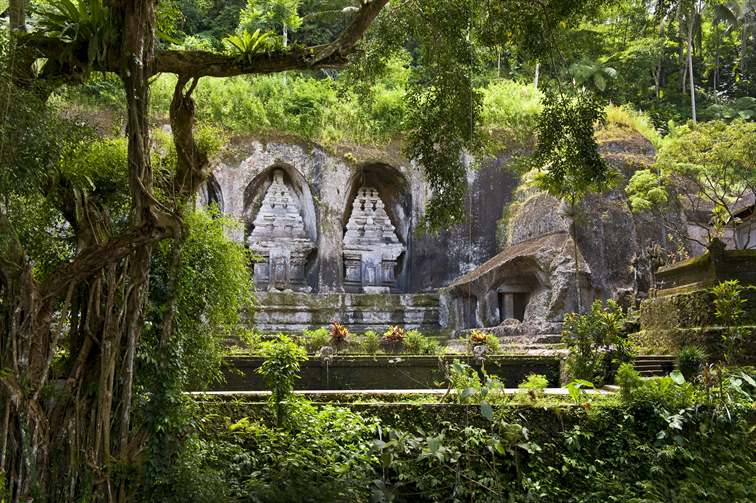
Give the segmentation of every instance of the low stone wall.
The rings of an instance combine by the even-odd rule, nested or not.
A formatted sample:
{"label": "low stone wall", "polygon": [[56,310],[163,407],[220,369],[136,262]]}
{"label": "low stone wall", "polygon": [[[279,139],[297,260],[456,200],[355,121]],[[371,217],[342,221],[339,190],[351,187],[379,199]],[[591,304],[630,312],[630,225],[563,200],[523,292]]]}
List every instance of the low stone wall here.
{"label": "low stone wall", "polygon": [[[716,324],[713,294],[707,289],[698,289],[685,293],[667,294],[644,300],[641,304],[640,311],[640,321],[642,330],[689,328],[711,326]],[[756,324],[756,289],[745,289],[743,293],[746,302],[743,306],[745,311],[744,325]]]}
{"label": "low stone wall", "polygon": [[[481,415],[478,404],[397,402],[381,401],[381,397],[375,396],[368,402],[341,401],[337,400],[325,402],[314,401],[312,405],[319,406],[330,404],[346,407],[367,417],[372,416],[380,418],[383,425],[414,431],[417,427],[432,431],[442,423],[447,422],[484,428],[489,427],[491,423]],[[204,432],[218,432],[224,430],[231,424],[245,417],[257,420],[272,421],[269,403],[262,399],[250,399],[244,396],[226,395],[193,395],[192,399],[198,403],[206,419],[204,423]],[[495,408],[514,421],[521,422],[532,431],[561,431],[576,423],[586,413],[581,406],[566,403],[558,406],[542,407],[534,407],[526,405],[495,405]]]}
{"label": "low stone wall", "polygon": [[[441,358],[432,356],[341,356],[326,364],[316,358],[311,358],[302,364],[301,379],[296,383],[295,388],[305,390],[416,389],[443,388],[447,386],[444,369],[444,365],[455,359],[462,360],[480,371],[481,365],[470,356],[461,356]],[[488,358],[485,363],[485,370],[490,375],[496,375],[509,387],[515,387],[531,373],[544,374],[552,387],[560,384],[560,359],[556,357],[497,355]],[[255,372],[264,360],[260,357],[230,357],[226,359],[227,367],[225,371],[226,382],[213,387],[215,391],[254,391],[268,389],[261,376]]]}
{"label": "low stone wall", "polygon": [[441,331],[438,295],[429,293],[417,294],[363,294],[329,293],[314,294],[290,292],[256,292],[257,304],[255,318],[255,328],[266,333],[300,333],[304,330],[326,326],[335,321],[344,324],[352,333],[362,333],[368,330],[384,331],[389,325],[399,325],[407,329],[418,329],[424,332],[435,333]]}

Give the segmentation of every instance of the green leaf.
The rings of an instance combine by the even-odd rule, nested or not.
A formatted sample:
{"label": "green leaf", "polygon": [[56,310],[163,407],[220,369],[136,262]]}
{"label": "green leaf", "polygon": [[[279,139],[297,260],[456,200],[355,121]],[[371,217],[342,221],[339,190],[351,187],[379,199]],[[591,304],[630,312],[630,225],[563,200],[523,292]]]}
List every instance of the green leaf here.
{"label": "green leaf", "polygon": [[683,375],[679,370],[672,371],[669,375],[673,382],[678,385],[681,385],[685,383],[685,379]]}
{"label": "green leaf", "polygon": [[487,420],[492,421],[493,419],[493,414],[494,412],[492,406],[486,401],[481,401],[480,406],[481,413]]}
{"label": "green leaf", "polygon": [[596,86],[600,91],[604,91],[606,87],[606,81],[603,76],[599,73],[595,73],[593,77],[594,82]]}
{"label": "green leaf", "polygon": [[460,394],[460,399],[464,400],[472,396],[476,393],[476,389],[472,388],[469,387],[464,389],[463,390]]}
{"label": "green leaf", "polygon": [[741,374],[741,378],[752,387],[756,388],[756,381],[750,376],[747,373],[743,372]]}

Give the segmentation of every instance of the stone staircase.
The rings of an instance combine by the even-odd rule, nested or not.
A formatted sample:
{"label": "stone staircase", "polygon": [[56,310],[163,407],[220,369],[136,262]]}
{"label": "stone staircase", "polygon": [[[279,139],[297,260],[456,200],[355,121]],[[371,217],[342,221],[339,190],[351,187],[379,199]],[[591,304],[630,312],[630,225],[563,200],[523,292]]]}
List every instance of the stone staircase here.
{"label": "stone staircase", "polygon": [[674,370],[675,366],[675,358],[671,355],[641,355],[635,358],[634,365],[635,369],[644,377],[665,376]]}

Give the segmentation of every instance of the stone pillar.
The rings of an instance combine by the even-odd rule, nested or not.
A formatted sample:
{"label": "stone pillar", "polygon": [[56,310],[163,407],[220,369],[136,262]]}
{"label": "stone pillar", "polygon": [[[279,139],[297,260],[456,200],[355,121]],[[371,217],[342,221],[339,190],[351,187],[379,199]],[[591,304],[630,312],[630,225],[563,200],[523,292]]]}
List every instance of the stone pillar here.
{"label": "stone pillar", "polygon": [[510,292],[506,292],[501,294],[503,298],[502,306],[503,310],[503,314],[502,319],[504,320],[514,318],[514,293]]}

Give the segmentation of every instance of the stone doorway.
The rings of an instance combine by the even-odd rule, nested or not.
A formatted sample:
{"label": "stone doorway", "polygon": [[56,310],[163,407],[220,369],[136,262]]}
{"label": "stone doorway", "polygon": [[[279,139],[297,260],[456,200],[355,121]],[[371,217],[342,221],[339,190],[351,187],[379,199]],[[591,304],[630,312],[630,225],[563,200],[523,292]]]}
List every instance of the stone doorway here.
{"label": "stone doorway", "polygon": [[498,294],[499,311],[500,315],[499,320],[500,323],[508,319],[515,319],[521,322],[524,321],[526,309],[530,298],[530,292],[500,292]]}

